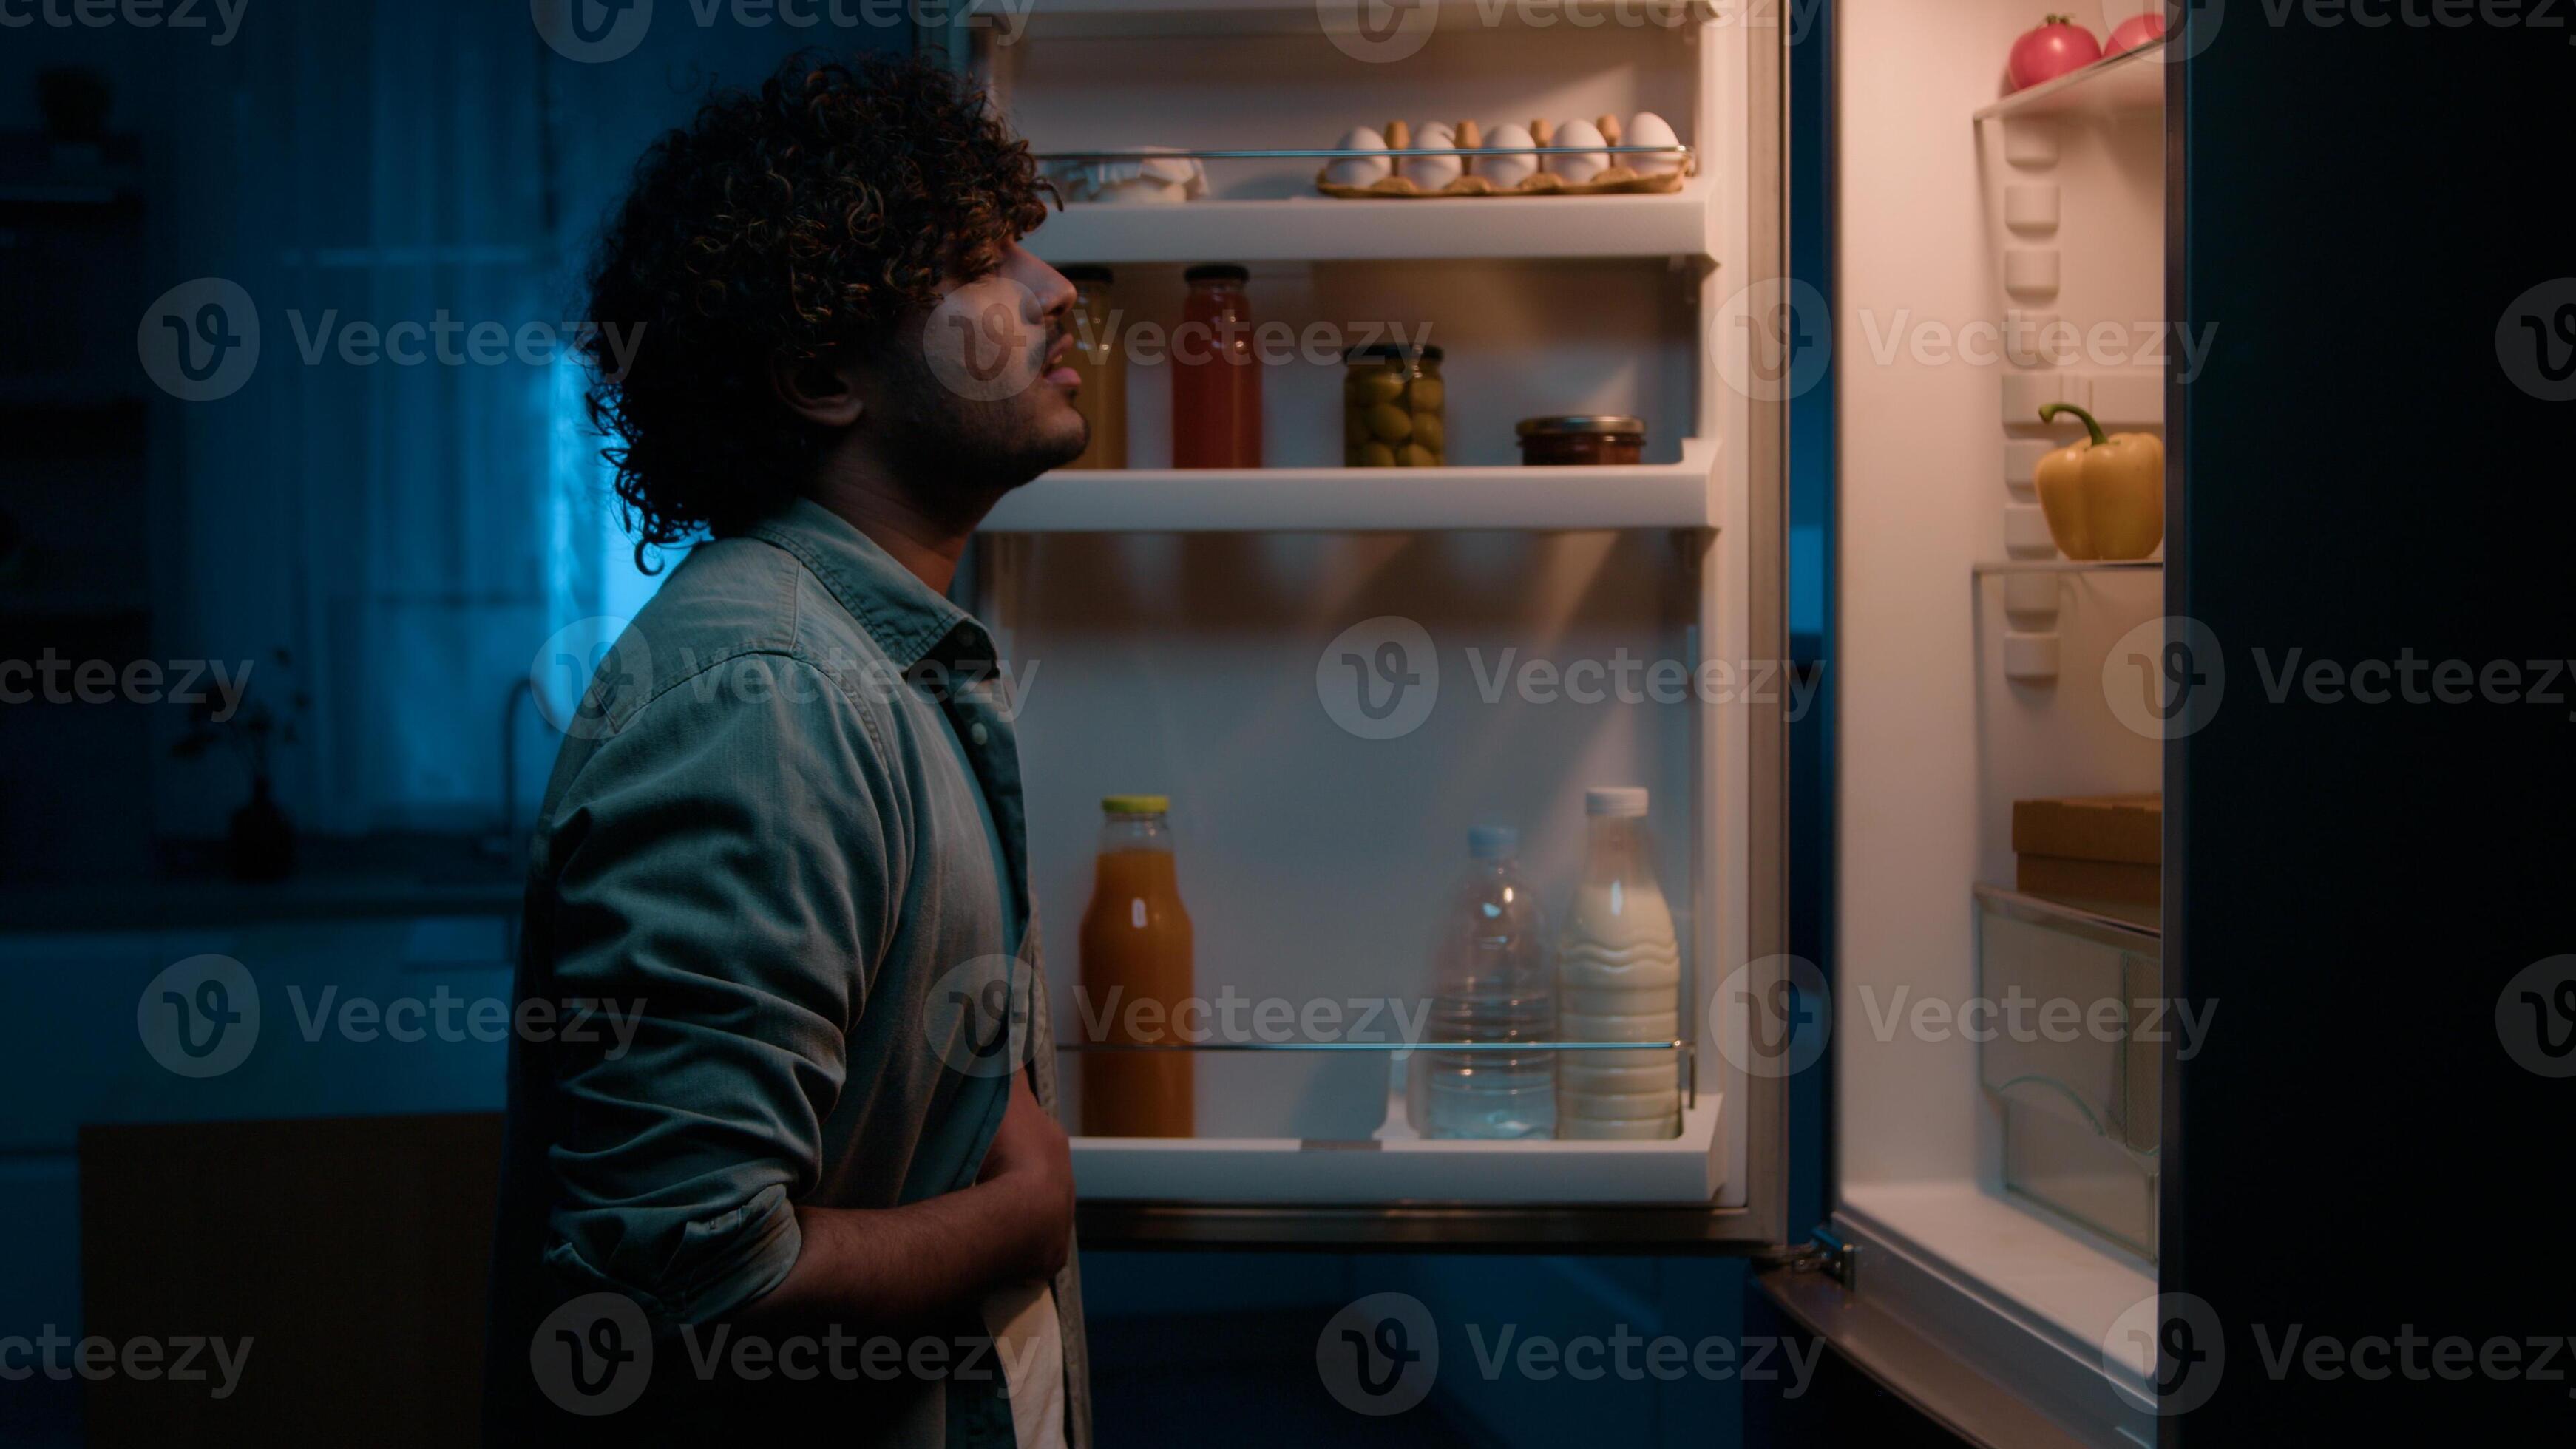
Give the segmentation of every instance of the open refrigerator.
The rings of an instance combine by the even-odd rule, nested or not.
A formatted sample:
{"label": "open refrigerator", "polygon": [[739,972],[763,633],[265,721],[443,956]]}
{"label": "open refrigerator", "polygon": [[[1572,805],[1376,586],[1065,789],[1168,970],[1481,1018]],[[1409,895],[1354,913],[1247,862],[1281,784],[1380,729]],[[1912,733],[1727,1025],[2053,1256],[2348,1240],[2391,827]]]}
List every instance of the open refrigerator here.
{"label": "open refrigerator", "polygon": [[[1272,0],[1065,0],[973,13],[945,38],[1042,156],[1161,146],[1234,154],[1206,160],[1207,196],[1172,205],[1070,204],[1028,239],[1050,263],[1111,266],[1122,316],[1172,326],[1189,264],[1241,263],[1256,317],[1293,326],[1425,325],[1446,353],[1447,465],[1388,469],[1343,465],[1338,365],[1263,367],[1263,467],[1173,470],[1168,378],[1130,361],[1127,468],[1053,473],[1006,499],[987,523],[973,571],[980,606],[1016,669],[1032,866],[1057,1040],[1081,1035],[1073,929],[1087,900],[1102,796],[1168,792],[1202,997],[1344,1006],[1421,994],[1429,931],[1473,824],[1511,823],[1554,915],[1581,863],[1587,787],[1642,784],[1684,956],[1681,1133],[1661,1142],[1421,1141],[1406,1127],[1397,1052],[1316,1049],[1295,1029],[1197,1052],[1194,1137],[1073,1139],[1087,1246],[1323,1245],[1741,1253],[1781,1265],[1764,1280],[1790,1311],[1952,1427],[1993,1442],[2151,1442],[2152,1337],[2116,1329],[2154,1292],[2163,1051],[2139,1038],[2015,1044],[1905,1026],[1906,1001],[2024,992],[2126,1004],[2156,996],[2158,919],[2014,890],[2014,800],[2157,790],[2162,746],[2115,702],[2122,654],[2163,611],[2159,560],[2099,566],[2058,559],[2030,490],[2036,458],[2076,432],[2037,423],[2039,402],[2083,402],[2111,429],[2157,431],[2170,372],[2164,255],[2168,43],[1999,100],[2003,55],[2045,6],[1860,0],[1836,8],[1834,273],[1786,280],[1785,77],[1811,11],[1687,3],[1599,8],[1600,24],[1567,24],[1563,7]],[[1669,119],[1691,158],[1685,183],[1665,194],[1353,200],[1318,195],[1314,151],[1362,124],[1636,114]],[[1787,419],[1830,345],[1840,470],[1833,530],[1832,982],[1789,955],[1790,771]],[[1537,414],[1632,414],[1648,426],[1638,463],[1522,467],[1511,425]],[[1405,686],[1429,698],[1401,733],[1353,729],[1334,703],[1337,661],[1394,639],[1401,624]],[[1790,1240],[1790,1137],[1820,1130],[1830,1150],[1827,1230]],[[1623,660],[1675,663],[1693,683],[1677,700],[1567,687]],[[2135,346],[2030,350],[2017,340],[2050,322],[2129,329]],[[1832,1121],[1792,1122],[1791,1082],[1830,1043]]]}

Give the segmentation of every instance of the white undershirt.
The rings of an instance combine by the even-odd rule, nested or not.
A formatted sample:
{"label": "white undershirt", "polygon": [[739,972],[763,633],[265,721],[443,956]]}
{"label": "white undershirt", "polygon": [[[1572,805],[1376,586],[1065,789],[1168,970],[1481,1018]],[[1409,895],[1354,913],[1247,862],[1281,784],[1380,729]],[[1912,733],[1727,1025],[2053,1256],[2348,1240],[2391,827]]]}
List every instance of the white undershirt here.
{"label": "white undershirt", "polygon": [[1017,1449],[1064,1449],[1065,1392],[1062,1331],[1052,1292],[1046,1283],[1029,1283],[996,1290],[983,1303],[983,1316],[1004,1370]]}

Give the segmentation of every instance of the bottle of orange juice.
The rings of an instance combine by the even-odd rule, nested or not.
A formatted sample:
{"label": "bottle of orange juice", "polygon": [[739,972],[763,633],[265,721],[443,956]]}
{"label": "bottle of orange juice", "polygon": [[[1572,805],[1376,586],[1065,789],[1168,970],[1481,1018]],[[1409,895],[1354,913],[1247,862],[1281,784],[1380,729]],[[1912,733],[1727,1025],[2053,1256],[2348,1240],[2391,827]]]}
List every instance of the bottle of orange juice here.
{"label": "bottle of orange juice", "polygon": [[[1081,924],[1079,978],[1084,999],[1078,1011],[1086,1037],[1097,1030],[1100,1044],[1177,1045],[1174,1014],[1194,994],[1192,924],[1178,892],[1166,796],[1116,795],[1104,798],[1093,894]],[[1194,1134],[1194,1059],[1184,1050],[1082,1052],[1082,1130],[1086,1135],[1184,1137]]]}

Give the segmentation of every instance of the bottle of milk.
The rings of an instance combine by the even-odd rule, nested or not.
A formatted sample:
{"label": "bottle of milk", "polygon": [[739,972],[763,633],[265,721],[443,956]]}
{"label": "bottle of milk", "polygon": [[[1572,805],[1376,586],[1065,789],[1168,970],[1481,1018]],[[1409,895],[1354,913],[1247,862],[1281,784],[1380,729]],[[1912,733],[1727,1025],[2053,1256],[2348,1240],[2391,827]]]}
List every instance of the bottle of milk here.
{"label": "bottle of milk", "polygon": [[[1639,786],[1588,789],[1589,839],[1586,864],[1566,917],[1558,951],[1558,1031],[1562,1041],[1674,1041],[1680,1034],[1680,954],[1672,915],[1657,881],[1645,822],[1649,793]],[[1557,1100],[1558,1134],[1561,1138],[1665,1138],[1680,1133],[1677,1053],[1666,1051],[1576,1050],[1560,1054]]]}

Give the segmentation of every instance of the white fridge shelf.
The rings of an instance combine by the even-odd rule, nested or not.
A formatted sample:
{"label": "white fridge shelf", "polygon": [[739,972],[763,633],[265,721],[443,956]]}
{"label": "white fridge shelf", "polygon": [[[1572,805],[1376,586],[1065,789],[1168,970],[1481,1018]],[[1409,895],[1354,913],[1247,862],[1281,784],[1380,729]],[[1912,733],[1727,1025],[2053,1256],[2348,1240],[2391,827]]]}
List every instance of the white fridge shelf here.
{"label": "white fridge shelf", "polygon": [[1663,194],[1350,200],[1318,196],[1260,200],[1197,200],[1175,204],[1075,203],[1052,215],[1026,242],[1049,263],[1272,262],[1713,256],[1717,240],[1704,179],[1694,179],[1675,192]]}
{"label": "white fridge shelf", "polygon": [[1130,532],[1335,532],[1506,530],[1551,531],[1647,528],[1707,529],[1721,521],[1715,482],[1718,445],[1712,440],[1691,439],[1679,463],[1558,467],[1322,468],[1061,471],[1049,473],[1005,497],[981,526],[992,533]]}
{"label": "white fridge shelf", "polygon": [[2160,112],[2163,106],[2167,40],[2159,39],[2063,76],[2006,96],[1974,112],[1976,122],[1999,118],[2018,119],[2071,115],[2119,116]]}
{"label": "white fridge shelf", "polygon": [[1580,1203],[1706,1203],[1723,1187],[1720,1094],[1703,1092],[1696,1104],[1684,1109],[1681,1135],[1660,1141],[1435,1141],[1395,1135],[1350,1142],[1271,1138],[1113,1138],[1074,1136],[1070,1144],[1078,1194],[1085,1199],[1177,1201],[1218,1204],[1339,1204],[1417,1202],[1530,1205]]}

